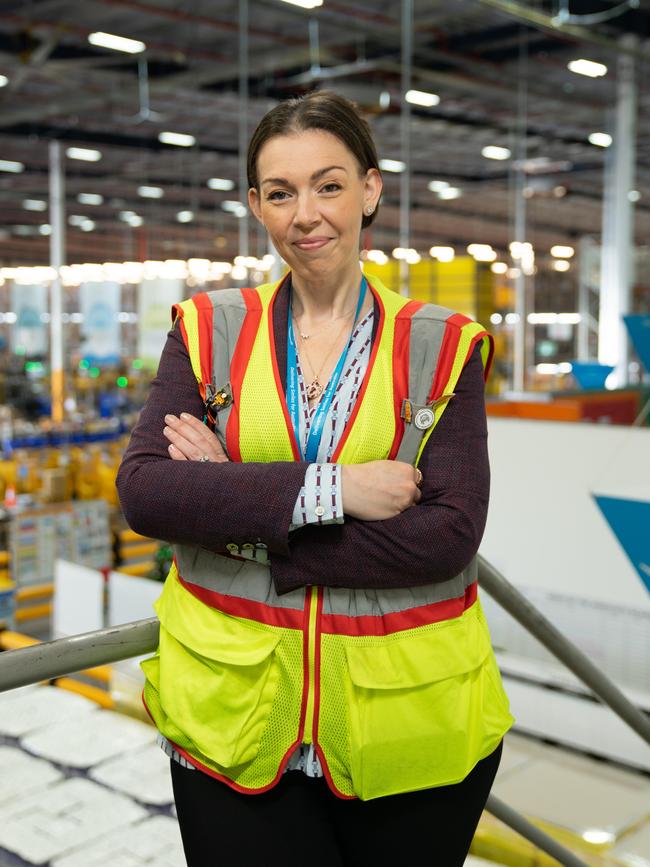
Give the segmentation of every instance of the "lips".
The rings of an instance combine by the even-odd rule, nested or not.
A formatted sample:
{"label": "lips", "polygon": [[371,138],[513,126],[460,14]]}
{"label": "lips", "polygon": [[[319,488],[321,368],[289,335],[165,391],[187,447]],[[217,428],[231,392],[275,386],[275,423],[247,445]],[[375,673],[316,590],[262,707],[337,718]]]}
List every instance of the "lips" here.
{"label": "lips", "polygon": [[306,238],[293,242],[294,246],[301,250],[308,251],[319,249],[329,242],[331,239],[327,237],[317,236]]}

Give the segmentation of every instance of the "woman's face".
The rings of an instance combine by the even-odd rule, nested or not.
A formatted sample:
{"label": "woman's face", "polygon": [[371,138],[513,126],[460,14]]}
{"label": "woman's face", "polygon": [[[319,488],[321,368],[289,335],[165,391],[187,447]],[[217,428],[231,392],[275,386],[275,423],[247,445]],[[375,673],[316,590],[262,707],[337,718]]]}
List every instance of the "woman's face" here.
{"label": "woman's face", "polygon": [[376,207],[382,188],[381,176],[376,169],[370,169],[364,176],[355,157],[337,137],[325,131],[310,130],[271,138],[260,150],[257,166],[259,190],[249,189],[249,204],[254,214],[265,226],[278,252],[292,270],[308,278],[322,276],[322,272],[336,272],[349,267],[358,268],[359,239],[363,211],[369,206]]}

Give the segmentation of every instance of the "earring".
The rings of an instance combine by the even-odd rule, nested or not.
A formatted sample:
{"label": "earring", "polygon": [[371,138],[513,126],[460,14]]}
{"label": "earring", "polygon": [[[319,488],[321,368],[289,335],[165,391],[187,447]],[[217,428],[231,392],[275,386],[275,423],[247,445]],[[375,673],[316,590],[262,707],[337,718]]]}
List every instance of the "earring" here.
{"label": "earring", "polygon": [[372,205],[368,205],[365,209],[365,213],[367,217],[372,215],[374,211],[374,207]]}

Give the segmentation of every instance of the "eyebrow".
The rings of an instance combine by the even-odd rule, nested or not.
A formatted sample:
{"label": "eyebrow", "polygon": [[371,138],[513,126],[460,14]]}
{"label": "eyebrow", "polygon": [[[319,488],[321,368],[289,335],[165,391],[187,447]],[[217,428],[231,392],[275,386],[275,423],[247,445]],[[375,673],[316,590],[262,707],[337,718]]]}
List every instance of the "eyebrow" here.
{"label": "eyebrow", "polygon": [[[315,181],[320,177],[334,170],[340,170],[347,173],[347,169],[345,167],[337,165],[332,165],[318,170],[310,176],[310,181]],[[262,185],[272,183],[270,184],[290,185],[290,182],[286,178],[276,177],[269,177],[271,178],[266,178],[262,181]]]}

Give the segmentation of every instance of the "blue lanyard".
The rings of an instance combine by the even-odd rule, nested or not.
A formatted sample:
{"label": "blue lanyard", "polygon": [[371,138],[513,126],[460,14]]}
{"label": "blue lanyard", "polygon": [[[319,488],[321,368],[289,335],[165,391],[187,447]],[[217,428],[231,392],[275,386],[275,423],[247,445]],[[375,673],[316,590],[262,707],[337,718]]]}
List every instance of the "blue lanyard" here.
{"label": "blue lanyard", "polygon": [[[346,358],[358,318],[364,302],[367,285],[366,278],[362,277],[357,307],[353,326],[347,343],[343,350],[326,388],[320,400],[313,418],[306,446],[303,457],[310,463],[316,460],[326,417],[332,402],[344,368]],[[291,313],[291,299],[288,310],[287,345],[287,402],[297,442],[302,453],[302,448],[300,440],[300,409],[296,346]]]}

